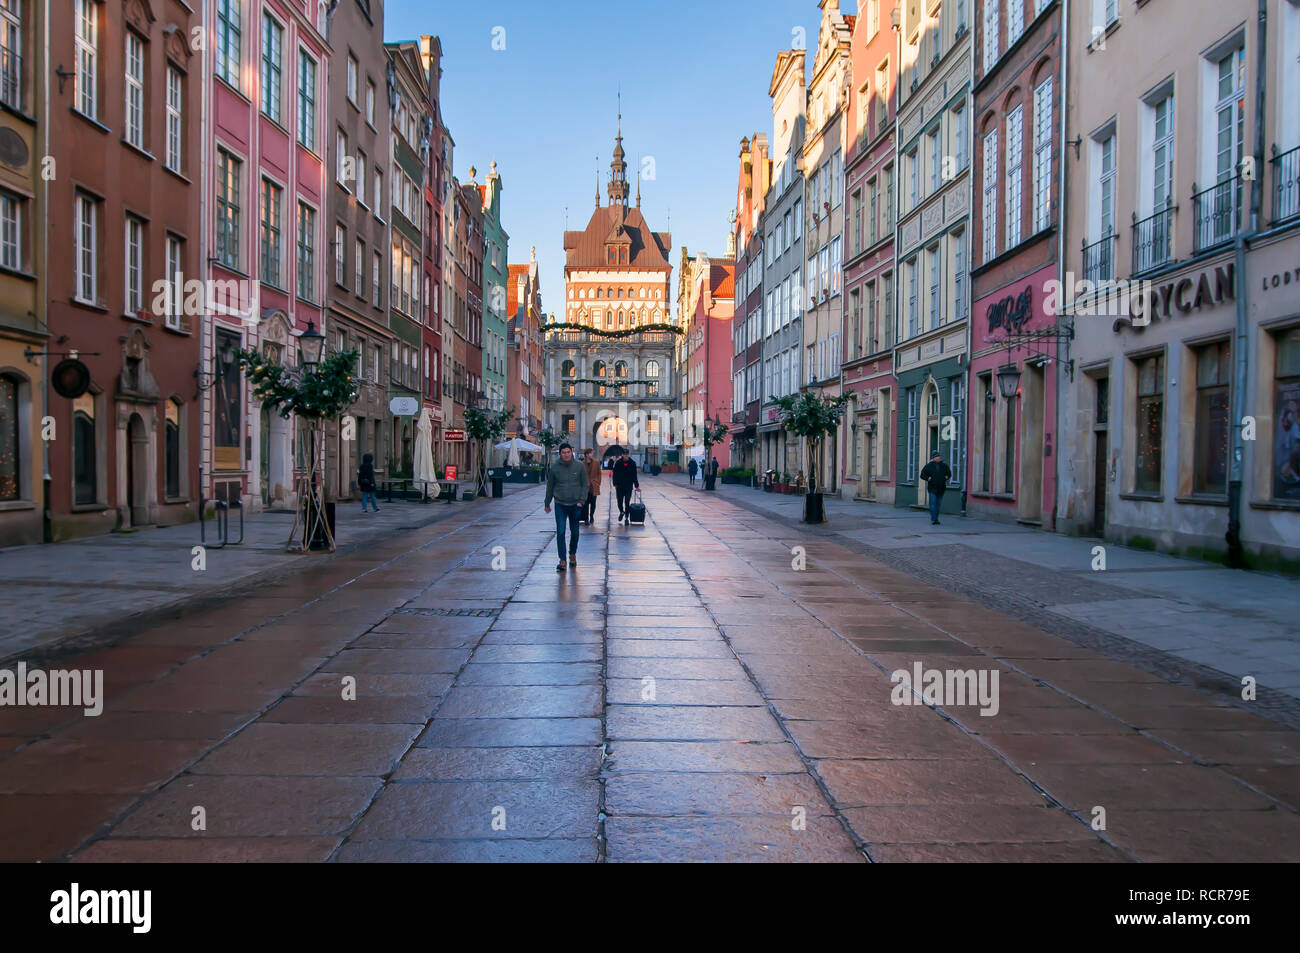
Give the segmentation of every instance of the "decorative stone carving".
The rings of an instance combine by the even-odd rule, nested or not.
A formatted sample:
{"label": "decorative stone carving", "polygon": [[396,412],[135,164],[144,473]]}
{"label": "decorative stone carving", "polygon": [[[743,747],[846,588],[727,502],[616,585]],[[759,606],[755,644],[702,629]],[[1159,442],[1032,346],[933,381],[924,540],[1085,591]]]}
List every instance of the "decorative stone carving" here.
{"label": "decorative stone carving", "polygon": [[118,378],[117,397],[143,402],[153,403],[159,399],[159,388],[149,368],[148,353],[151,347],[142,329],[136,327],[120,339],[122,346],[122,368]]}

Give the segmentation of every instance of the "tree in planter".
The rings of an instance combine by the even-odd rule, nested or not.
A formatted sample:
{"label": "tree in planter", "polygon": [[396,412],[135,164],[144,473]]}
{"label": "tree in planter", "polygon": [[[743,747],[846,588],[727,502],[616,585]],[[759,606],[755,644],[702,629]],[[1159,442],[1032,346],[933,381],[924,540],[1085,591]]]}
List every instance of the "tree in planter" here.
{"label": "tree in planter", "polygon": [[563,441],[563,437],[555,432],[548,426],[539,431],[536,435],[537,440],[544,448],[543,479],[549,470],[552,451]]}
{"label": "tree in planter", "polygon": [[711,423],[706,421],[705,426],[691,425],[696,437],[702,439],[705,446],[704,470],[705,478],[705,489],[713,490],[713,482],[709,474],[709,466],[712,459],[712,447],[719,443],[729,433],[729,427],[721,422]]}
{"label": "tree in planter", "polygon": [[236,359],[246,373],[254,397],[286,419],[294,415],[308,422],[308,475],[297,493],[304,502],[304,512],[297,512],[286,547],[293,548],[300,524],[303,530],[299,549],[307,551],[318,534],[324,536],[329,552],[335,549],[334,538],[324,514],[316,438],[323,420],[337,419],[357,398],[355,371],[358,356],[355,350],[334,353],[312,366],[302,364],[289,367],[268,360],[256,350],[236,351]]}
{"label": "tree in planter", "polygon": [[476,468],[477,496],[487,496],[487,446],[489,442],[496,443],[503,437],[508,424],[515,416],[514,407],[509,407],[502,411],[488,411],[470,407],[464,413],[466,433],[477,442],[479,450]]}
{"label": "tree in planter", "polygon": [[831,397],[824,397],[809,391],[770,398],[783,412],[782,426],[788,432],[804,439],[808,447],[810,464],[808,487],[805,499],[804,522],[825,523],[822,495],[817,488],[817,464],[823,440],[839,426],[845,407],[853,398],[852,393]]}

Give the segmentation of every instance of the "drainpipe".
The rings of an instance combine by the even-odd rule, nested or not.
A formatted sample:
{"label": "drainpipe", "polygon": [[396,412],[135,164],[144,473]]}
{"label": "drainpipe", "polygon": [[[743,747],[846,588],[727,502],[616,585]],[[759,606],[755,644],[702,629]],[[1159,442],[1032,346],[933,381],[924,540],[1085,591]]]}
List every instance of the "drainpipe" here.
{"label": "drainpipe", "polygon": [[[42,156],[50,156],[50,79],[48,66],[50,59],[50,20],[48,0],[43,4],[43,103],[47,105],[44,114],[40,116],[43,142]],[[42,439],[42,510],[43,542],[53,542],[50,458],[49,442]],[[41,269],[46,276],[42,283],[42,297],[46,306],[46,316],[44,322],[47,333],[49,329],[48,293],[49,229],[42,229],[42,246]],[[49,357],[44,357],[41,362],[42,374],[42,430],[50,411],[49,384]],[[44,217],[48,222],[50,202],[50,180],[42,176],[43,208]]]}
{"label": "drainpipe", "polygon": [[1253,153],[1254,173],[1250,181],[1250,213],[1248,230],[1240,230],[1235,241],[1235,285],[1236,321],[1234,349],[1234,377],[1231,395],[1232,449],[1230,458],[1229,517],[1225,538],[1228,546],[1227,565],[1234,568],[1246,568],[1241,536],[1241,507],[1244,448],[1242,420],[1248,383],[1248,329],[1246,291],[1249,285],[1246,279],[1246,252],[1249,241],[1258,232],[1262,197],[1262,176],[1265,131],[1264,120],[1266,81],[1267,0],[1258,0],[1258,10],[1255,107],[1255,143]]}
{"label": "drainpipe", "polygon": [[[1061,145],[1061,168],[1059,196],[1059,240],[1057,244],[1057,274],[1058,288],[1064,289],[1066,263],[1065,256],[1067,247],[1069,194],[1067,184],[1070,180],[1066,173],[1067,153],[1067,118],[1069,99],[1069,32],[1070,0],[1062,0],[1060,14],[1060,113],[1058,141]],[[1056,447],[1052,468],[1054,477],[1051,507],[1053,531],[1060,532],[1057,518],[1062,478],[1061,455],[1064,412],[1062,399],[1066,386],[1062,379],[1063,362],[1061,358],[1062,347],[1069,353],[1070,342],[1057,339],[1057,358],[1055,363],[1056,397],[1055,417]],[[1104,484],[1094,488],[1094,493],[1106,493],[1108,486]],[[1059,334],[1059,312],[1057,318]]]}

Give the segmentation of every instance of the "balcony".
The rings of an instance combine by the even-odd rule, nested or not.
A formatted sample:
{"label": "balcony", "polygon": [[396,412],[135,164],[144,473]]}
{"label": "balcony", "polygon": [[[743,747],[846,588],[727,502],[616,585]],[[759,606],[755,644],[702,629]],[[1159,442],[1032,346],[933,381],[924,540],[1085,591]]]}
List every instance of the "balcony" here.
{"label": "balcony", "polygon": [[1165,208],[1140,221],[1133,214],[1133,274],[1139,274],[1166,265],[1172,260],[1173,215],[1178,209],[1167,202]]}
{"label": "balcony", "polygon": [[1273,195],[1272,223],[1276,225],[1300,215],[1300,147],[1278,154],[1276,144],[1273,147],[1274,155],[1270,162],[1272,169]]}
{"label": "balcony", "polygon": [[1091,244],[1084,243],[1082,250],[1084,279],[1093,283],[1113,280],[1115,276],[1115,251],[1118,235],[1112,233]]}
{"label": "balcony", "polygon": [[544,341],[546,345],[559,346],[594,344],[605,346],[613,346],[641,344],[651,344],[676,345],[679,336],[669,331],[654,331],[619,339],[577,330],[548,330],[543,326],[545,333]]}
{"label": "balcony", "polygon": [[1200,253],[1232,240],[1239,233],[1241,221],[1241,180],[1239,176],[1234,176],[1217,183],[1208,189],[1196,192],[1194,183],[1193,205],[1194,209],[1194,253]]}

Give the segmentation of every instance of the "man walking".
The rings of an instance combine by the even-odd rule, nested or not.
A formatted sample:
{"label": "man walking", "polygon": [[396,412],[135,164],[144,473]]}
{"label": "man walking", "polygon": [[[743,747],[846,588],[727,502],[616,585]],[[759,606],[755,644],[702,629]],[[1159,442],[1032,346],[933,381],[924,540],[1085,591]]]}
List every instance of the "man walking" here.
{"label": "man walking", "polygon": [[611,479],[616,491],[616,499],[618,507],[619,521],[625,523],[628,519],[628,508],[630,504],[633,487],[639,489],[639,483],[636,464],[631,460],[629,450],[623,448],[619,459],[615,462],[611,475]]}
{"label": "man walking", "polygon": [[556,570],[562,572],[566,571],[565,552],[566,522],[571,539],[568,548],[568,566],[576,566],[576,554],[579,538],[579,520],[588,496],[588,481],[586,469],[580,461],[575,460],[572,447],[566,442],[561,444],[559,449],[560,461],[553,465],[548,475],[544,505],[545,512],[550,513],[553,499],[555,503],[556,542],[559,560]]}
{"label": "man walking", "polygon": [[926,482],[929,496],[929,507],[932,525],[939,525],[938,519],[942,498],[946,490],[946,484],[951,475],[951,471],[947,464],[943,462],[939,452],[935,451],[931,457],[931,461],[921,470],[920,479]]}
{"label": "man walking", "polygon": [[694,457],[692,457],[689,462],[688,467],[689,483],[693,484],[699,469],[699,465]]}
{"label": "man walking", "polygon": [[588,494],[584,508],[584,522],[589,526],[594,525],[594,514],[603,478],[599,461],[594,458],[594,451],[591,447],[584,450],[583,464],[588,480]]}

